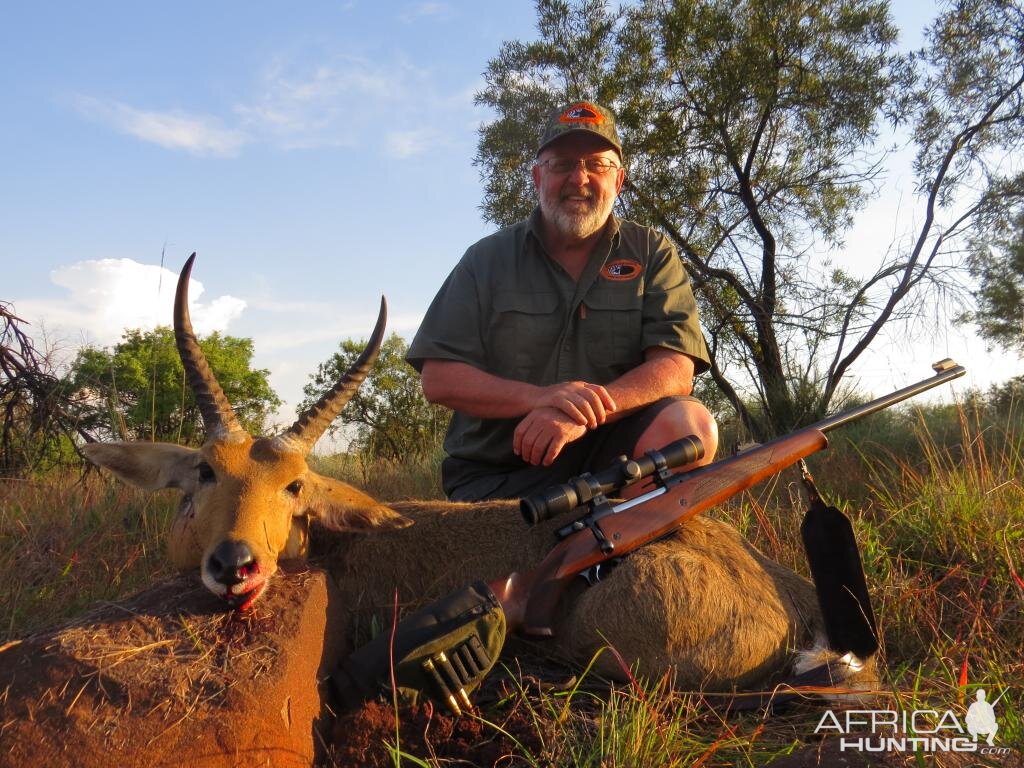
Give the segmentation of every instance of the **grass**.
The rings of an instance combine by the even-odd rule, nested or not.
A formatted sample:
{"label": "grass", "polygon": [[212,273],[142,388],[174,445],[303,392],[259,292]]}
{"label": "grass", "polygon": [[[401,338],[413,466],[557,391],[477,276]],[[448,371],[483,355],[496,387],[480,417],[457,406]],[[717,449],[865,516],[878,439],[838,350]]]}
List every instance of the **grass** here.
{"label": "grass", "polygon": [[67,472],[23,480],[0,479],[0,643],[60,623],[99,601],[120,598],[173,573],[164,553],[163,541],[178,503],[175,495],[168,493],[149,495],[92,474],[84,478],[78,473]]}
{"label": "grass", "polygon": [[339,454],[325,457],[313,456],[310,461],[311,468],[318,472],[342,480],[358,487],[375,497],[389,501],[424,499],[439,499],[444,497],[440,482],[439,464],[444,454],[439,448],[436,454],[428,456],[417,456],[400,464],[369,459],[361,455]]}
{"label": "grass", "polygon": [[[856,531],[880,629],[885,672],[884,708],[955,710],[961,718],[979,686],[995,693],[1009,689],[997,707],[998,745],[1024,745],[1024,612],[1024,412],[965,406],[898,411],[876,421],[833,435],[833,450],[813,457],[812,468],[824,492],[834,500],[844,498]],[[818,702],[766,719],[759,712],[722,717],[715,697],[672,688],[670,678],[639,680],[628,686],[610,686],[586,674],[570,690],[541,692],[513,673],[506,695],[483,710],[487,728],[497,729],[513,710],[523,713],[534,738],[521,741],[503,765],[646,766],[761,766],[809,741],[824,709]],[[62,621],[92,602],[120,597],[170,573],[160,544],[177,502],[170,493],[150,497],[96,477],[53,476],[3,484],[0,494],[0,643]],[[808,572],[797,533],[804,505],[792,470],[714,511],[734,523],[761,551],[801,572]],[[340,476],[385,499],[438,497],[436,458],[410,467],[379,466],[348,456],[317,460],[318,471]],[[443,765],[444,761],[428,754],[411,754],[391,731],[393,765]]]}
{"label": "grass", "polygon": [[[765,739],[767,725],[757,716],[725,717],[717,714],[711,703],[698,694],[673,690],[668,676],[653,682],[642,681],[628,688],[596,688],[581,694],[578,690],[571,699],[551,701],[540,696],[538,718],[550,732],[550,764],[607,768],[611,766],[662,766],[674,768],[711,765],[761,765],[790,751],[790,739]],[[545,710],[563,713],[561,717],[544,719]]]}

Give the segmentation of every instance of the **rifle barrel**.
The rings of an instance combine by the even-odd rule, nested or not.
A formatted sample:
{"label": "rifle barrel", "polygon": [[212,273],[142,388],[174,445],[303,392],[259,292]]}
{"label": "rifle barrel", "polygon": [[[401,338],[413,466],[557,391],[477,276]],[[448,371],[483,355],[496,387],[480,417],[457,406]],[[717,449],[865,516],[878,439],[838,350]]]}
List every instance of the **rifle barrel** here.
{"label": "rifle barrel", "polygon": [[966,369],[948,358],[933,365],[936,375],[844,412],[822,420],[809,427],[825,432],[871,414],[914,396],[922,392],[962,376],[966,373]]}

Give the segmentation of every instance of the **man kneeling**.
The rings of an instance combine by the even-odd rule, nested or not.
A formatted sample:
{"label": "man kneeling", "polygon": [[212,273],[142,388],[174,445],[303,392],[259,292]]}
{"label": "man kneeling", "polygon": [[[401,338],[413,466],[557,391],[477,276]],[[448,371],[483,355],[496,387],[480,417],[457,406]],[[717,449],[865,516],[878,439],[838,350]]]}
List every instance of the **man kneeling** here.
{"label": "man kneeling", "polygon": [[543,134],[532,173],[540,204],[531,216],[472,245],[438,292],[409,350],[407,360],[421,372],[425,398],[455,410],[445,441],[442,484],[450,500],[465,501],[521,497],[585,471],[603,468],[623,452],[635,456],[695,433],[705,445],[704,464],[714,459],[718,427],[707,409],[691,396],[694,375],[709,369],[708,355],[688,277],[673,245],[657,231],[613,216],[612,209],[625,177],[621,146],[610,111],[593,103],[577,102],[554,112]]}

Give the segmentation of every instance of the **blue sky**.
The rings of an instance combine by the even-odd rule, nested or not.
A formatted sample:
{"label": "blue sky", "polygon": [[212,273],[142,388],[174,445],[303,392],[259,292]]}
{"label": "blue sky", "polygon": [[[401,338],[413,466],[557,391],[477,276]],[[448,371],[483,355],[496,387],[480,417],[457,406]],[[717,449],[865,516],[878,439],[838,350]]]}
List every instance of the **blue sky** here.
{"label": "blue sky", "polygon": [[[245,3],[225,0],[217,2],[137,3],[9,3],[0,20],[0,91],[5,95],[0,131],[0,257],[4,276],[0,299],[13,301],[19,314],[68,351],[84,340],[111,345],[124,327],[169,322],[174,275],[189,253],[197,251],[194,317],[199,331],[217,328],[255,339],[258,366],[271,369],[273,386],[293,406],[307,377],[344,336],[365,336],[371,329],[379,294],[389,297],[392,329],[411,335],[434,292],[467,245],[492,229],[480,216],[481,183],[473,163],[477,127],[490,116],[471,102],[484,70],[503,40],[534,37],[533,2],[363,2]],[[932,358],[984,354],[967,333],[940,331],[910,348],[897,337],[854,372],[869,383],[922,378]],[[882,199],[852,234],[848,258],[872,265],[903,222],[891,220],[895,209],[909,205],[909,175],[896,169]],[[928,3],[896,3],[897,19],[914,37],[930,12]],[[983,384],[1018,372],[1019,361],[985,357]],[[168,272],[158,270],[163,248]]]}

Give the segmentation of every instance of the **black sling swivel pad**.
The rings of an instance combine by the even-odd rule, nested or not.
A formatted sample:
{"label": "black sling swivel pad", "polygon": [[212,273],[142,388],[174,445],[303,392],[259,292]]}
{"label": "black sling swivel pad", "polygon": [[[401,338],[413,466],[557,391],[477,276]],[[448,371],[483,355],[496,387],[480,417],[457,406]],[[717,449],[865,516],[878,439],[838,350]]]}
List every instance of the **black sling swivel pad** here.
{"label": "black sling swivel pad", "polygon": [[[487,585],[482,580],[450,594],[403,619],[394,630],[393,663],[396,687],[402,699],[414,702],[425,696],[442,704],[456,715],[472,707],[468,695],[480,684],[496,663],[504,642],[506,631],[505,616],[499,603]],[[390,695],[392,662],[391,633],[389,628],[350,655],[331,675],[331,686],[342,708],[355,708],[371,698],[384,694]]]}

